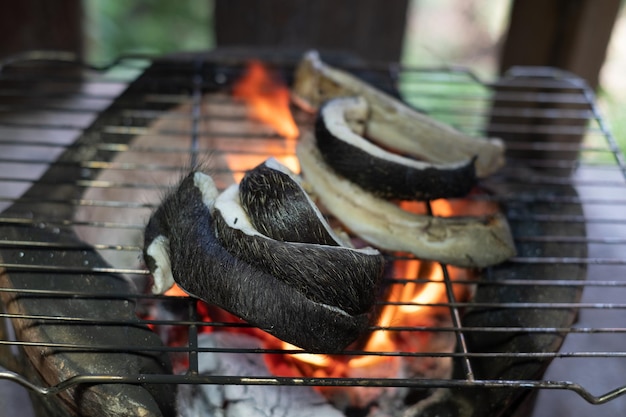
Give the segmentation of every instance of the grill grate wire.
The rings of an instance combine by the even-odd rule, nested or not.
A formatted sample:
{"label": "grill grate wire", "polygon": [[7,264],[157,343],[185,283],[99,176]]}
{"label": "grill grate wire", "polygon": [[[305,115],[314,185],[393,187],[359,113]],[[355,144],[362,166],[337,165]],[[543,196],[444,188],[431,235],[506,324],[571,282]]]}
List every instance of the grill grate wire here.
{"label": "grill grate wire", "polygon": [[[512,206],[544,204],[562,207],[581,206],[585,213],[557,212],[540,213],[510,212],[508,221],[550,225],[557,223],[565,230],[571,227],[587,227],[585,236],[562,234],[535,235],[515,234],[516,245],[542,244],[566,248],[590,248],[588,252],[557,250],[558,255],[516,256],[507,263],[514,265],[585,266],[593,279],[575,281],[562,277],[516,277],[493,280],[450,280],[447,265],[442,265],[448,302],[426,305],[445,307],[452,313],[453,327],[384,327],[385,331],[452,332],[457,339],[457,349],[454,353],[349,351],[347,355],[448,357],[460,359],[465,377],[446,380],[403,378],[315,378],[211,376],[199,374],[198,355],[221,349],[199,347],[198,334],[206,328],[248,327],[246,323],[200,321],[196,303],[188,298],[126,293],[104,295],[87,291],[43,291],[47,297],[96,299],[100,297],[131,299],[139,304],[157,304],[174,299],[188,306],[187,319],[141,319],[145,324],[188,328],[189,345],[145,348],[188,355],[188,372],[178,375],[78,375],[53,386],[39,386],[13,370],[0,372],[0,378],[11,380],[41,395],[52,395],[80,384],[103,383],[164,383],[335,386],[398,386],[418,388],[460,388],[467,387],[571,390],[594,405],[610,401],[626,393],[626,382],[600,395],[591,394],[592,388],[578,382],[525,379],[482,379],[476,376],[472,365],[475,358],[626,359],[625,351],[556,351],[482,352],[469,349],[465,337],[470,334],[521,332],[532,334],[567,334],[569,339],[581,334],[603,334],[623,338],[626,327],[474,326],[463,324],[463,309],[470,307],[519,310],[556,309],[601,312],[624,310],[626,302],[584,302],[456,301],[452,286],[476,284],[480,287],[596,288],[605,292],[624,291],[626,280],[621,280],[626,262],[626,192],[626,162],[588,87],[576,76],[551,69],[518,68],[508,75],[513,84],[485,83],[466,70],[405,68],[393,65],[349,68],[362,71],[385,87],[398,88],[405,100],[420,109],[471,134],[503,135],[517,140],[507,141],[510,166],[484,183],[495,190],[516,183],[537,192],[507,193],[473,197]],[[115,102],[122,116],[105,122],[98,134],[105,141],[96,141],[92,147],[99,152],[130,152],[152,156],[143,162],[88,159],[77,161],[56,160],[63,151],[84,146],[73,141],[79,134],[95,134],[87,128],[150,63],[128,57],[109,67],[96,69],[45,61],[16,61],[2,67],[0,89],[0,208],[14,203],[59,205],[75,208],[121,209],[146,213],[156,207],[155,201],[114,200],[87,198],[64,200],[25,200],[19,196],[51,165],[83,168],[86,178],[68,178],[64,184],[73,187],[107,190],[148,191],[157,196],[167,190],[170,184],[132,180],[136,172],[168,174],[179,174],[187,162],[152,162],[164,155],[176,155],[194,165],[208,150],[218,157],[230,153],[247,153],[261,158],[268,153],[262,149],[237,145],[244,142],[279,144],[283,140],[265,128],[251,132],[204,130],[205,123],[249,123],[241,112],[232,115],[232,103],[222,97],[205,98],[204,93],[225,85],[241,71],[242,62],[204,61],[157,76],[152,83],[164,85],[162,92]],[[92,247],[104,253],[139,255],[141,246],[125,241],[97,241],[86,244],[2,239],[0,249],[20,250],[24,263],[0,263],[6,273],[35,270],[48,273],[149,275],[145,268],[119,262],[108,267],[72,266],[28,262],[30,251],[80,251]],[[113,216],[99,220],[80,221],[74,218],[42,218],[26,216],[20,217],[0,215],[0,225],[64,228],[79,227],[98,231],[142,231],[144,222],[125,222]],[[154,133],[149,124],[162,117],[174,123],[157,131],[159,137],[189,137],[189,147],[174,143],[133,147],[128,138]],[[72,322],[108,325],[107,319],[18,315],[3,311],[2,320],[21,318],[47,323]],[[133,351],[137,346],[100,346],[57,343],[48,346],[75,350]],[[0,352],[14,352],[15,348],[40,342],[14,340],[5,327],[0,344]],[[260,349],[224,349],[232,353],[299,353],[292,350]],[[102,180],[93,175],[106,169],[120,173],[123,180]],[[428,278],[391,278],[392,285],[430,282]],[[35,289],[0,288],[0,293],[43,295]],[[549,135],[565,138],[565,142],[540,143],[527,139]],[[279,61],[274,64],[288,81],[293,66]],[[224,166],[214,169],[224,185],[231,171]],[[556,187],[572,187],[580,192],[566,195],[551,192]],[[216,138],[228,149],[209,149],[206,145]],[[172,112],[168,107],[192,103],[184,112]],[[209,115],[202,106],[219,109]],[[504,103],[491,112],[491,103]],[[595,226],[602,232],[598,234],[588,232]],[[0,365],[10,369],[9,359]],[[566,157],[573,152],[578,158]]]}

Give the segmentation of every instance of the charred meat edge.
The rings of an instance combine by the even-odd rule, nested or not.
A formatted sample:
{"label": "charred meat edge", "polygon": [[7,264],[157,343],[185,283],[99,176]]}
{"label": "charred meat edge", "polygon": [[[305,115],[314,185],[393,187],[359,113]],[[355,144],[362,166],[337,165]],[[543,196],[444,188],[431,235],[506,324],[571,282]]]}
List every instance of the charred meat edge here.
{"label": "charred meat edge", "polygon": [[[144,257],[151,272],[156,276],[159,270],[166,281],[176,282],[188,293],[205,301],[219,306],[248,322],[287,342],[312,352],[337,352],[349,345],[368,329],[371,317],[367,314],[352,315],[309,299],[288,284],[232,255],[221,245],[214,233],[213,205],[217,190],[211,178],[200,172],[192,172],[182,180],[177,188],[166,197],[150,218],[145,230]],[[163,247],[156,251],[153,245]]]}
{"label": "charred meat edge", "polygon": [[399,100],[377,89],[349,73],[330,66],[323,62],[316,51],[310,51],[304,55],[296,70],[292,93],[293,100],[304,109],[310,111],[317,111],[324,102],[333,98],[345,96],[363,96],[371,106],[370,115],[366,122],[364,133],[367,137],[398,153],[410,155],[418,159],[438,164],[457,163],[465,163],[476,157],[476,175],[480,178],[490,175],[504,165],[504,144],[499,138],[478,138],[467,135],[431,117],[418,112]]}
{"label": "charred meat edge", "polygon": [[326,163],[340,175],[349,179],[380,198],[410,200],[432,200],[440,198],[462,197],[468,194],[476,182],[474,159],[460,163],[432,164],[390,152],[371,142],[355,131],[359,126],[363,126],[369,114],[369,105],[363,97],[343,97],[332,99],[323,104],[316,120],[315,129],[318,148]]}
{"label": "charred meat edge", "polygon": [[515,249],[511,233],[505,217],[499,213],[482,217],[436,217],[411,213],[390,202],[377,197],[348,180],[335,174],[323,160],[315,144],[315,139],[310,132],[304,132],[296,149],[305,181],[309,184],[323,205],[351,231],[378,249],[409,252],[422,259],[437,261],[461,267],[484,267],[497,264],[515,255]]}

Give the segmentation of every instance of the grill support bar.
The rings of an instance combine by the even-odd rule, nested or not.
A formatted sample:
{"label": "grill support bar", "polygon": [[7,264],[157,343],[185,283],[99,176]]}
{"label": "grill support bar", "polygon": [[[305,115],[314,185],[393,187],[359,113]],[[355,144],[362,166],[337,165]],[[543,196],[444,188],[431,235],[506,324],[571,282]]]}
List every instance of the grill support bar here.
{"label": "grill support bar", "polygon": [[32,391],[45,396],[56,395],[63,391],[82,384],[199,384],[222,385],[271,385],[356,387],[366,385],[372,387],[444,388],[465,388],[476,387],[502,389],[513,387],[527,389],[571,390],[591,404],[597,405],[605,403],[626,394],[626,387],[621,387],[596,397],[577,383],[557,381],[512,380],[478,380],[418,379],[386,378],[375,379],[353,378],[258,377],[216,376],[208,376],[199,374],[177,375],[159,375],[149,374],[127,375],[81,375],[70,378],[54,386],[46,388],[34,385],[20,375],[13,372],[0,372],[0,379],[7,379],[19,384]]}

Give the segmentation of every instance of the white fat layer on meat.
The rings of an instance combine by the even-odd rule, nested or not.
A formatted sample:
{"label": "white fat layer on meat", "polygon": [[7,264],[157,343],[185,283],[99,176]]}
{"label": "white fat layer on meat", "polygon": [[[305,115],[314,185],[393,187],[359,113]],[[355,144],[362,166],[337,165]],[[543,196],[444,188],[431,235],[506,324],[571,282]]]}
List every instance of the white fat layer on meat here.
{"label": "white fat layer on meat", "polygon": [[310,197],[304,188],[303,189],[301,178],[296,175],[287,167],[274,158],[270,158],[263,163],[270,168],[281,172],[289,176],[298,186],[307,200],[323,227],[338,245],[346,247],[352,247],[350,243],[339,237],[330,226],[317,206]]}
{"label": "white fat layer on meat", "polygon": [[214,209],[220,213],[228,226],[251,236],[258,236],[268,239],[270,238],[262,234],[255,229],[240,203],[239,194],[239,184],[233,184],[222,192],[215,200]]}
{"label": "white fat layer on meat", "polygon": [[146,253],[155,260],[155,269],[152,274],[154,281],[152,288],[152,292],[155,294],[162,294],[174,285],[175,282],[172,275],[170,258],[169,255],[169,241],[164,235],[159,235],[151,242],[147,249]]}
{"label": "white fat layer on meat", "polygon": [[453,169],[466,165],[468,161],[464,161],[456,163],[442,164],[432,164],[405,157],[385,150],[366,139],[353,131],[348,119],[358,119],[365,120],[368,115],[369,107],[365,98],[360,97],[345,97],[334,99],[330,101],[321,108],[321,115],[328,130],[336,138],[359,148],[371,155],[391,162],[417,169],[424,169],[430,167],[442,169]]}
{"label": "white fat layer on meat", "polygon": [[[240,203],[239,194],[239,185],[233,184],[222,192],[215,200],[214,209],[220,213],[228,226],[234,230],[238,230],[249,236],[255,236],[270,240],[272,239],[255,229]],[[320,249],[325,247],[335,249],[352,250],[366,254],[373,255],[378,255],[380,252],[374,248],[368,247],[357,249],[341,246],[332,246],[319,244]],[[296,242],[287,242],[293,245],[305,245],[304,243]]]}
{"label": "white fat layer on meat", "polygon": [[212,211],[216,199],[219,193],[215,184],[212,178],[208,175],[201,172],[194,172],[194,184],[200,191],[202,195],[202,199],[204,204]]}
{"label": "white fat layer on meat", "polygon": [[276,158],[272,157],[269,157],[264,163],[266,166],[270,168],[281,172],[288,175],[298,183],[300,183],[300,181],[289,168],[279,162]]}

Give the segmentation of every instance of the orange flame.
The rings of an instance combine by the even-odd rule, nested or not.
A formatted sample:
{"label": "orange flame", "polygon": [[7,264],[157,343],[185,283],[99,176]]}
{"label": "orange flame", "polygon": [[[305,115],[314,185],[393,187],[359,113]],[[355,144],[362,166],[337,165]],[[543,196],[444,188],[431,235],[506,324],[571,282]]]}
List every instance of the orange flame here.
{"label": "orange flame", "polygon": [[277,159],[294,172],[298,173],[300,169],[297,159],[294,155],[295,151],[295,141],[299,135],[299,130],[290,109],[290,93],[288,88],[275,79],[261,62],[253,60],[249,64],[244,76],[234,85],[232,94],[234,98],[241,100],[246,103],[250,117],[271,126],[277,133],[287,139],[287,148],[284,156],[274,155]]}
{"label": "orange flame", "polygon": [[277,82],[259,61],[251,61],[249,66],[245,74],[233,88],[233,97],[244,100],[248,105],[250,116],[259,120],[273,127],[277,133],[286,138],[292,140],[297,138],[299,134],[299,130],[291,113],[289,105],[290,101],[289,90],[283,85]]}

